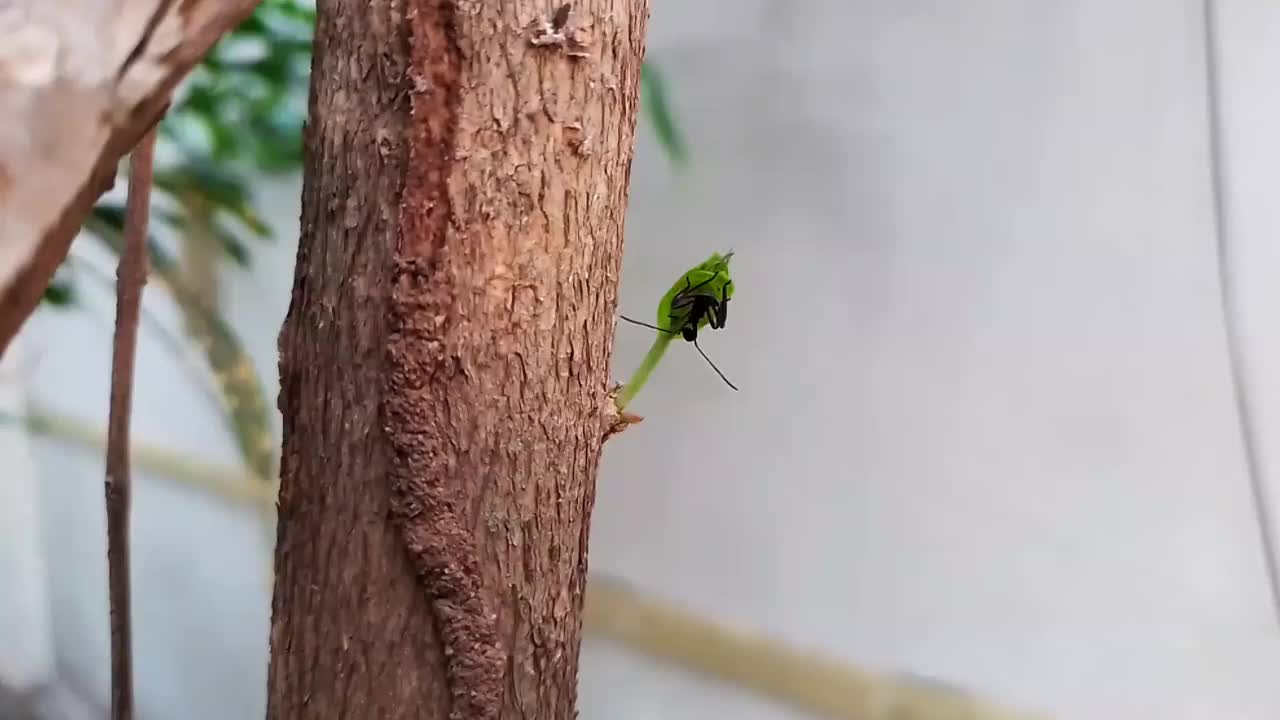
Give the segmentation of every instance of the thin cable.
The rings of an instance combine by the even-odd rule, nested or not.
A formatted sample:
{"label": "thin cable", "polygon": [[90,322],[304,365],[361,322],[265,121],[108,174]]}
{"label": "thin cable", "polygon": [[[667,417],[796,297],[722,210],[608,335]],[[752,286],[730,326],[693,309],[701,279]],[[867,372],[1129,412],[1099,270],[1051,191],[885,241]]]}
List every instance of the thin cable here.
{"label": "thin cable", "polygon": [[1269,505],[1264,480],[1263,464],[1259,453],[1251,397],[1237,322],[1237,300],[1231,277],[1232,256],[1231,233],[1225,198],[1225,154],[1222,137],[1220,73],[1214,0],[1203,0],[1204,50],[1205,54],[1211,182],[1220,294],[1237,418],[1256,515],[1273,608],[1280,623],[1280,553],[1276,548],[1277,534],[1275,521]]}

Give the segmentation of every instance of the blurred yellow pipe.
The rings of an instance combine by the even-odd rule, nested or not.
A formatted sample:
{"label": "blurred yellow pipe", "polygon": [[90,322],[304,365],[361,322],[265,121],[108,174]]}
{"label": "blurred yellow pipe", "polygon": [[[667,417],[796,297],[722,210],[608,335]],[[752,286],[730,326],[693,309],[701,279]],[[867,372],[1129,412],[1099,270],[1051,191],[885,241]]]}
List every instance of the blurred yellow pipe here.
{"label": "blurred yellow pipe", "polygon": [[843,720],[1031,720],[1032,716],[1005,711],[959,691],[868,673],[813,653],[804,653],[767,638],[746,633],[642,596],[614,580],[593,576],[588,585],[583,625],[591,634],[662,661],[673,662],[716,679],[746,688],[822,717]]}
{"label": "blurred yellow pipe", "polygon": [[[583,622],[585,632],[643,654],[749,690],[831,720],[1041,720],[1040,716],[1005,711],[969,695],[920,682],[869,673],[815,654],[801,652],[771,639],[740,631],[643,596],[616,581],[592,574],[586,593]],[[276,486],[267,486],[249,473],[193,461],[180,453],[135,443],[132,458],[139,470],[173,479],[216,496],[270,510],[273,519]],[[105,432],[88,422],[32,409],[25,421],[32,432],[99,450],[105,447]]]}

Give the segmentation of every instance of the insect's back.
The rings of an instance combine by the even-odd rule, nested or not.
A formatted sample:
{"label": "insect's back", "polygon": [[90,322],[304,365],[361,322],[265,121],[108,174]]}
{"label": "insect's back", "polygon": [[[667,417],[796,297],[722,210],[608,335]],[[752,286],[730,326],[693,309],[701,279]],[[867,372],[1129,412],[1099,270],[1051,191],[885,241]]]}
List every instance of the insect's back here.
{"label": "insect's back", "polygon": [[696,330],[709,322],[709,309],[726,303],[733,293],[733,283],[729,274],[729,262],[733,252],[722,255],[716,252],[708,259],[679,278],[660,302],[656,319],[658,327],[673,332],[680,332],[686,340],[692,340],[696,335]]}

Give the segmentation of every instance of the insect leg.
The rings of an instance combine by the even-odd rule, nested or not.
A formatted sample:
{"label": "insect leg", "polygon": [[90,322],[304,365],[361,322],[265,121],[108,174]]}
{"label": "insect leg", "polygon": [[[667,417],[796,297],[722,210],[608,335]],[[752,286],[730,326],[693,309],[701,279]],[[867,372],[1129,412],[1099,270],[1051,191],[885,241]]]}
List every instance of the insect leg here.
{"label": "insect leg", "polygon": [[728,301],[726,300],[719,304],[711,306],[708,311],[709,324],[714,329],[724,328],[727,312],[727,307]]}

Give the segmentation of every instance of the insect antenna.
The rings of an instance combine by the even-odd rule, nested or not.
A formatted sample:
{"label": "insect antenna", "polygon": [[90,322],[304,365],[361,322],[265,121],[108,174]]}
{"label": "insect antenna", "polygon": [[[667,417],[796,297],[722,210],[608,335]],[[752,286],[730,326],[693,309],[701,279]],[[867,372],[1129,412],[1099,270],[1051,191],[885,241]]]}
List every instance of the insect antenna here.
{"label": "insect antenna", "polygon": [[672,330],[661,328],[653,325],[629,318],[625,316],[619,315],[619,318],[627,322],[668,334],[677,334],[677,332]]}
{"label": "insect antenna", "polygon": [[729,381],[714,363],[700,348],[695,337],[693,343],[698,352],[717,374],[728,386],[736,391],[740,389]]}

